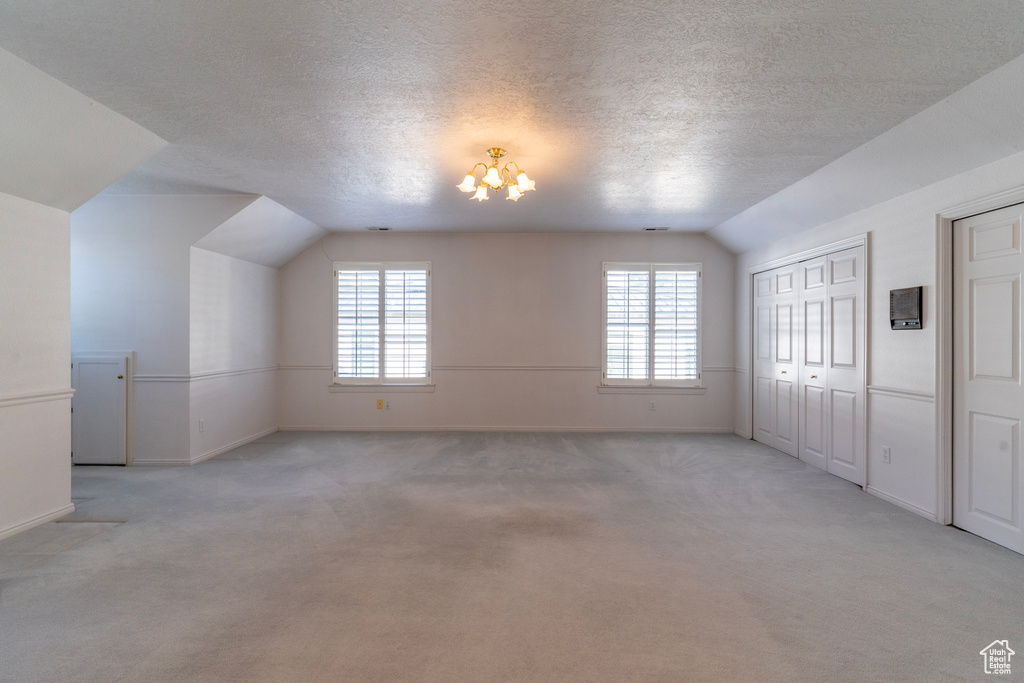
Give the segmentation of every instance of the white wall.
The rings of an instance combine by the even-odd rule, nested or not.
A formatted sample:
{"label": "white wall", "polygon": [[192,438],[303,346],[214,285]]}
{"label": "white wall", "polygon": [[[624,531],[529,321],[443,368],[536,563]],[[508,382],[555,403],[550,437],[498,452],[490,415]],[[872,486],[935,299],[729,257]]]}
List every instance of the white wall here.
{"label": "white wall", "polygon": [[[948,208],[1019,186],[1024,175],[1024,153],[1018,153],[896,198],[739,257],[737,272],[737,367],[750,368],[750,286],[746,270],[750,266],[866,232],[870,234],[868,358],[868,490],[929,518],[941,517],[940,467],[945,467],[936,433],[939,426],[936,404],[940,378],[936,365],[939,337],[936,322],[938,238],[937,216]],[[887,297],[890,289],[924,285],[925,321],[922,331],[890,331]],[[737,431],[750,435],[750,400],[749,373],[743,373],[737,384]],[[881,463],[880,449],[883,444],[892,447],[891,464]]]}
{"label": "white wall", "polygon": [[191,461],[190,438],[190,289],[191,245],[256,199],[253,195],[185,196],[136,196],[100,195],[71,214],[71,347],[73,352],[132,351],[136,353],[134,384],[135,464],[187,464]]}
{"label": "white wall", "polygon": [[[276,430],[276,405],[277,273],[275,269],[192,247],[191,252],[190,293],[190,444],[190,460],[194,462],[216,455],[253,438]],[[203,420],[203,431],[198,427]]]}
{"label": "white wall", "polygon": [[261,196],[197,242],[196,247],[253,263],[278,269],[327,234],[325,230],[265,196]]}
{"label": "white wall", "polygon": [[[732,430],[734,422],[733,335],[734,257],[704,236],[688,234],[384,233],[337,233],[309,249],[281,269],[279,421],[282,429],[428,429]],[[601,264],[605,261],[704,262],[703,362],[705,395],[599,394],[601,355]],[[432,265],[432,360],[435,389],[432,393],[328,392],[333,370],[333,268],[332,261],[430,261]],[[376,398],[389,400],[391,409],[376,410]]]}
{"label": "white wall", "polygon": [[0,48],[0,160],[0,191],[71,212],[169,143],[146,129],[51,77],[8,52]]}
{"label": "white wall", "polygon": [[70,407],[69,290],[69,213],[0,192],[0,385],[0,538],[73,509],[70,500]]}
{"label": "white wall", "polygon": [[157,136],[5,51],[0,49],[0,538],[73,510],[70,491],[69,213],[168,143]]}

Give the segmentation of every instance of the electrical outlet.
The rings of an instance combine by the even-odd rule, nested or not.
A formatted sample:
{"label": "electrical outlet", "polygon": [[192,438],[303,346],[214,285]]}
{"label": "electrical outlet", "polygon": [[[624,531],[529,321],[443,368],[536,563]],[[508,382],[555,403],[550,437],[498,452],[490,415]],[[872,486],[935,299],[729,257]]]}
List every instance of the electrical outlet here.
{"label": "electrical outlet", "polygon": [[199,432],[202,433],[205,431],[205,420],[200,418],[199,423]]}
{"label": "electrical outlet", "polygon": [[882,453],[882,463],[891,463],[891,448],[887,446],[883,446],[881,449]]}
{"label": "electrical outlet", "polygon": [[385,400],[384,407],[386,409],[390,409],[390,401]]}
{"label": "electrical outlet", "polygon": [[384,400],[382,399],[378,399],[376,405],[377,409],[383,409],[384,407]]}
{"label": "electrical outlet", "polygon": [[655,401],[651,400],[650,403],[649,409],[652,411],[654,411],[656,410]]}

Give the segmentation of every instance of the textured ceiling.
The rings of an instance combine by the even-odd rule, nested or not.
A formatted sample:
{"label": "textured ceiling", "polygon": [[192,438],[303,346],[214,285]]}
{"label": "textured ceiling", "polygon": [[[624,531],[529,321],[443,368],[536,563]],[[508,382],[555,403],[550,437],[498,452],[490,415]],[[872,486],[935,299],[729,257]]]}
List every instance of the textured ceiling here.
{"label": "textured ceiling", "polygon": [[[0,0],[0,46],[173,143],[112,188],[125,193],[240,192],[266,195],[326,229],[343,230],[385,225],[400,229],[453,230],[619,230],[651,225],[699,231],[718,225],[1024,52],[1024,4],[1019,0],[690,0],[561,0],[415,2],[411,0],[213,0],[204,3],[180,0]],[[495,197],[480,205],[453,188],[468,168],[498,144],[537,181],[538,189],[516,204]]]}

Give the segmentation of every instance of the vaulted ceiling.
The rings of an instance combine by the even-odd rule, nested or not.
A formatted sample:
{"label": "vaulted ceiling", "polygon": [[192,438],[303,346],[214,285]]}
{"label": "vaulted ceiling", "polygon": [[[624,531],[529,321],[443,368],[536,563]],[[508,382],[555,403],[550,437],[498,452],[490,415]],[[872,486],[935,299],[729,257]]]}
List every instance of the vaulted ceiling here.
{"label": "vaulted ceiling", "polygon": [[[172,143],[111,188],[116,193],[252,193],[266,196],[328,230],[361,230],[370,225],[407,230],[620,230],[651,226],[702,231],[720,225],[1024,52],[1024,4],[1019,0],[858,0],[640,0],[619,3],[602,0],[453,0],[431,4],[406,0],[217,0],[209,2],[178,0],[0,0],[0,46]],[[516,204],[497,197],[476,203],[453,187],[491,146],[500,146],[537,181],[537,190]]]}

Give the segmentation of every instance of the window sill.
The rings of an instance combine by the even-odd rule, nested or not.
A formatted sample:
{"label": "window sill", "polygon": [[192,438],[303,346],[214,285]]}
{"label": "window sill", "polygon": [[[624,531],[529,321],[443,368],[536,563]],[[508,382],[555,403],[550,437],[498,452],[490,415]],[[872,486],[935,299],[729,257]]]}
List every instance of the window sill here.
{"label": "window sill", "polygon": [[702,386],[626,386],[600,385],[596,388],[599,394],[625,394],[648,395],[701,395],[705,394],[706,388]]}
{"label": "window sill", "polygon": [[369,385],[365,384],[355,385],[332,384],[328,386],[329,393],[434,393],[436,385],[432,384],[421,385],[403,384]]}

